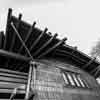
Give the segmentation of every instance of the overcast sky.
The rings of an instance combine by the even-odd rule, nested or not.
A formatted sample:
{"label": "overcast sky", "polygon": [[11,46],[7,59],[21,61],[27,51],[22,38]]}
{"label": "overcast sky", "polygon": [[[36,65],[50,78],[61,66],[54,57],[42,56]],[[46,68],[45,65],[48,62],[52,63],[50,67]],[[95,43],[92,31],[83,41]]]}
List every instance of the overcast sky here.
{"label": "overcast sky", "polygon": [[70,45],[74,46],[78,46],[78,49],[82,51],[87,54],[88,54],[93,46],[100,37],[100,0],[0,0],[0,28],[1,30],[5,28],[6,23],[7,11],[9,7],[14,9],[13,10],[14,15],[18,16],[19,12],[23,14],[23,19],[28,22],[31,23],[34,21],[37,21],[37,27],[43,29],[46,27],[48,27],[49,31],[53,33],[57,33],[56,32],[61,36],[59,37],[67,37],[68,39],[67,43]]}

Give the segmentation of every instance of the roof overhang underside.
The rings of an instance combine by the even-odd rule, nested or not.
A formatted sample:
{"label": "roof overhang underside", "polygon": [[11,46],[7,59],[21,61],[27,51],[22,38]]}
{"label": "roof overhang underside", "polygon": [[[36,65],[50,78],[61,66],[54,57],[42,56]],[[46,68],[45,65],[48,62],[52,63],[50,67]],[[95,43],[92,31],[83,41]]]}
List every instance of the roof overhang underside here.
{"label": "roof overhang underside", "polygon": [[31,59],[22,44],[20,40],[12,26],[11,24],[12,22],[14,26],[20,35],[22,39],[26,45],[34,59],[42,59],[46,57],[47,58],[59,58],[67,61],[70,63],[72,63],[78,67],[84,70],[95,77],[96,78],[99,76],[100,72],[100,66],[99,68],[100,63],[96,61],[97,60],[91,58],[85,54],[81,52],[74,47],[68,46],[70,45],[65,44],[65,38],[63,39],[62,40],[57,38],[57,34],[52,35],[50,32],[47,32],[47,28],[46,27],[43,31],[39,29],[34,25],[36,24],[34,21],[33,25],[30,24],[22,20],[21,19],[22,15],[20,14],[18,18],[12,15],[12,11],[10,8],[8,12],[7,22],[5,34],[4,36],[4,32],[0,32],[0,66],[4,68],[21,71],[27,72],[28,66]]}

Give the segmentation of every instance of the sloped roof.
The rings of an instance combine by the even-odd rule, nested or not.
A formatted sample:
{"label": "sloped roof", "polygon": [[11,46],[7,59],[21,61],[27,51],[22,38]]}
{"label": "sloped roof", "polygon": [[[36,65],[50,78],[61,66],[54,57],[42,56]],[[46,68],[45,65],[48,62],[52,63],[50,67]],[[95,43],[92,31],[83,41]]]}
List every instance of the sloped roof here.
{"label": "sloped roof", "polygon": [[[39,29],[36,27],[35,26],[36,22],[33,22],[33,25],[30,24],[22,20],[21,21],[22,16],[20,13],[18,18],[12,15],[12,9],[9,9],[8,13],[6,29],[5,34],[5,36],[3,32],[1,32],[0,37],[0,65],[4,67],[5,68],[14,70],[25,71],[27,72],[28,67],[28,63],[30,60],[31,59],[25,50],[25,49],[23,46],[11,24],[12,22],[13,24],[20,35],[22,39],[25,43],[30,52],[34,59],[37,59],[48,58],[50,57],[63,59],[70,62],[70,61],[75,65],[86,71],[92,75],[97,78],[99,76],[100,72],[100,66],[99,68],[100,63],[83,53],[78,50],[77,49],[77,48],[65,44],[66,38],[62,39],[62,40],[57,38],[57,34],[52,35],[49,31],[48,33],[48,29],[46,28],[43,30]],[[14,58],[15,56],[15,60]],[[21,57],[18,57],[19,56]]]}

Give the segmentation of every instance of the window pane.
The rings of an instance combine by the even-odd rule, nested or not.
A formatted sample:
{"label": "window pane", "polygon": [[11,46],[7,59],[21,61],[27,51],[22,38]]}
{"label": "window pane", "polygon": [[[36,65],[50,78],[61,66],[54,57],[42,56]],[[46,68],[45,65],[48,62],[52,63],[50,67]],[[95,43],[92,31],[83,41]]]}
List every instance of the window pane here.
{"label": "window pane", "polygon": [[89,86],[87,82],[85,81],[87,80],[82,79],[83,83],[84,81],[85,87],[89,88]]}
{"label": "window pane", "polygon": [[66,73],[71,84],[71,85],[75,86],[75,84],[70,74],[68,73]]}
{"label": "window pane", "polygon": [[83,88],[84,87],[85,87],[84,83],[80,77],[80,75],[76,76],[78,77],[78,79],[80,82]]}
{"label": "window pane", "polygon": [[72,74],[73,77],[75,82],[76,82],[77,86],[81,87],[80,86],[80,85],[77,79],[75,74]]}
{"label": "window pane", "polygon": [[62,74],[63,78],[66,84],[70,84],[69,83],[67,79],[65,74],[63,72]]}

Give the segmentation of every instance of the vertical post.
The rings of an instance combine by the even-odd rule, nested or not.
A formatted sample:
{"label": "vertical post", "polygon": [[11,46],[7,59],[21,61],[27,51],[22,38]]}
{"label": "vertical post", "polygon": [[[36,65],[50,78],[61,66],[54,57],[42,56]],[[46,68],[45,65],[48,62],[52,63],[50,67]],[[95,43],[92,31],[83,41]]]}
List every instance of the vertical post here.
{"label": "vertical post", "polygon": [[35,62],[33,61],[31,61],[30,64],[29,72],[28,76],[28,80],[26,90],[25,100],[28,100],[30,91],[32,88],[32,91],[35,95],[36,90],[35,92],[35,87],[36,73],[36,67],[37,67]]}
{"label": "vertical post", "polygon": [[34,94],[35,92],[36,94],[36,86],[35,88],[36,82],[36,70],[37,66],[35,62],[31,62],[31,63],[33,67],[33,73],[32,77],[31,88]]}
{"label": "vertical post", "polygon": [[30,64],[28,76],[28,80],[26,88],[25,100],[28,100],[30,91],[30,87],[32,78],[32,74],[33,68],[32,64]]}

